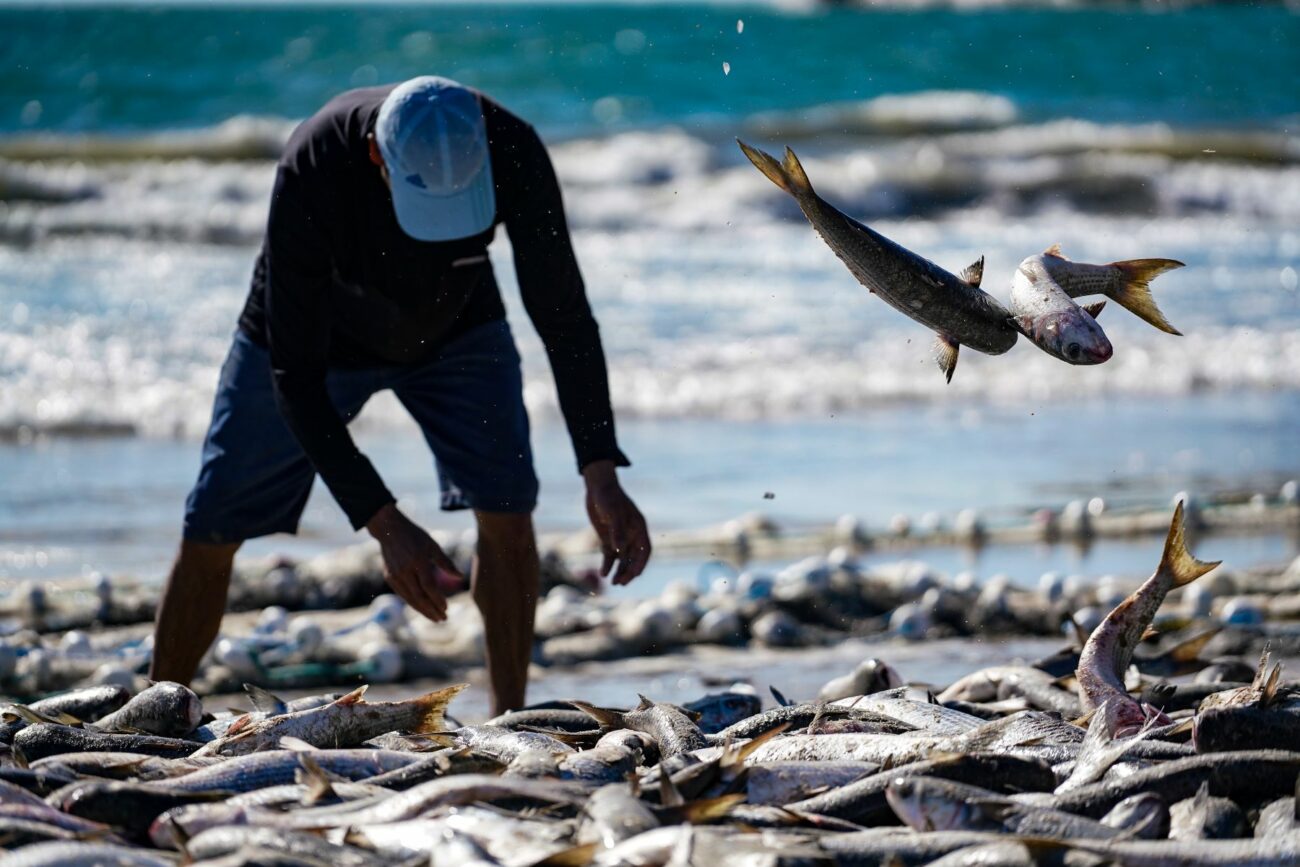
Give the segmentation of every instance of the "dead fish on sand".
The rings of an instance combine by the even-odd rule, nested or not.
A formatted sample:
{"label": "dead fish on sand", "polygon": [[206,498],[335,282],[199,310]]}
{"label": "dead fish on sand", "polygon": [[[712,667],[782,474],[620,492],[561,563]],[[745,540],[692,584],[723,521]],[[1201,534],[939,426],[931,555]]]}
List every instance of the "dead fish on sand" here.
{"label": "dead fish on sand", "polygon": [[1192,557],[1185,544],[1184,504],[1180,501],[1175,510],[1160,563],[1153,575],[1109,614],[1091,635],[1084,647],[1076,673],[1080,694],[1085,710],[1094,710],[1106,703],[1112,716],[1114,736],[1121,737],[1138,732],[1148,719],[1160,712],[1133,699],[1125,689],[1124,676],[1133,657],[1133,652],[1169,591],[1174,588],[1186,585],[1217,567],[1220,562],[1206,563]]}
{"label": "dead fish on sand", "polygon": [[1009,311],[996,299],[979,288],[983,273],[983,258],[972,264],[959,276],[910,251],[844,214],[817,195],[793,150],[786,149],[784,163],[738,140],[741,150],[768,179],[793,196],[816,231],[863,285],[897,310],[936,332],[935,358],[949,382],[956,365],[959,347],[963,344],[988,355],[1004,354],[1015,344],[1018,334]]}

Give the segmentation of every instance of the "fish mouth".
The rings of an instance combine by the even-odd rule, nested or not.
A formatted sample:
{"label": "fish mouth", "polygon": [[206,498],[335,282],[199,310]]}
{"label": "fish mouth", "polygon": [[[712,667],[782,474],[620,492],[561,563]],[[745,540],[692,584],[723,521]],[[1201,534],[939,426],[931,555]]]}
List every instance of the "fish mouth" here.
{"label": "fish mouth", "polygon": [[1111,344],[1106,343],[1093,349],[1089,354],[1094,363],[1102,363],[1110,359],[1113,355],[1113,348]]}

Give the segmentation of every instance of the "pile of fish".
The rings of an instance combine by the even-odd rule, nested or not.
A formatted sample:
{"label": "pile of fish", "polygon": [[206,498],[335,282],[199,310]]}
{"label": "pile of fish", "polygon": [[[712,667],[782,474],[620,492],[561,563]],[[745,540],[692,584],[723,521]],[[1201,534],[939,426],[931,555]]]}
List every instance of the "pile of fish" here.
{"label": "pile of fish", "polygon": [[1009,308],[981,288],[984,271],[983,257],[956,275],[852,219],[817,194],[797,156],[787,147],[783,162],[738,140],[741,150],[768,179],[793,197],[813,227],[862,285],[903,314],[935,332],[934,357],[947,380],[951,382],[961,344],[991,356],[1006,353],[1022,334],[1045,352],[1072,365],[1095,365],[1110,360],[1114,348],[1096,320],[1106,301],[1081,306],[1073,299],[1083,296],[1102,296],[1116,302],[1164,333],[1180,335],[1159,310],[1149,290],[1150,280],[1184,264],[1171,259],[1141,259],[1097,265],[1071,262],[1057,244],[1020,262],[1011,284]]}
{"label": "pile of fish", "polygon": [[1168,593],[1215,568],[1187,554],[1179,508],[1156,573],[1104,617],[1084,643],[1038,663],[980,670],[941,690],[906,684],[888,664],[873,660],[826,685],[815,699],[763,708],[757,695],[737,689],[679,706],[642,699],[635,708],[601,708],[577,700],[533,706],[474,725],[452,725],[445,708],[463,686],[450,686],[410,700],[367,702],[362,689],[287,702],[250,687],[255,711],[207,713],[197,695],[179,684],[156,683],[133,696],[117,685],[82,689],[34,703],[4,706],[0,779],[0,865],[380,865],[872,865],[957,864],[1290,865],[1300,860],[1300,690],[1263,656],[1247,683],[1230,682],[1234,667],[1220,662],[1199,682],[1170,685],[1160,664],[1135,653]]}

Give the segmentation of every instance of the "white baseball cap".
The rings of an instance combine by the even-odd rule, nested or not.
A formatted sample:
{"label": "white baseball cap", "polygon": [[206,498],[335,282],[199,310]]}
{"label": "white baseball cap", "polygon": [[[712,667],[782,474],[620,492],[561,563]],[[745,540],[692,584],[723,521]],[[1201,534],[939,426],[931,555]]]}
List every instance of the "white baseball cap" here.
{"label": "white baseball cap", "polygon": [[448,241],[484,233],[495,222],[496,204],[485,118],[477,95],[458,83],[438,76],[421,76],[397,85],[382,104],[375,126],[375,139],[389,174],[392,198],[398,223],[409,236],[422,241]]}

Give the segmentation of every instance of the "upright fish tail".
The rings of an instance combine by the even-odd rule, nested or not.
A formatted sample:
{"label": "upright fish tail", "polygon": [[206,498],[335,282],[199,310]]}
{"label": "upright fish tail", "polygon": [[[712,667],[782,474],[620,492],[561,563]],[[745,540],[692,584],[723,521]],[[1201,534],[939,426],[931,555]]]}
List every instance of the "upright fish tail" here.
{"label": "upright fish tail", "polygon": [[812,187],[802,167],[794,153],[787,147],[784,165],[772,156],[737,139],[738,144],[742,151],[755,166],[770,180],[784,191],[798,198],[813,193]]}
{"label": "upright fish tail", "polygon": [[445,724],[444,713],[450,701],[457,695],[468,687],[468,683],[461,683],[428,693],[414,700],[421,714],[420,720],[414,730],[415,734],[439,733],[445,731]]}
{"label": "upright fish tail", "polygon": [[589,716],[602,725],[614,727],[622,727],[624,715],[620,712],[595,706],[571,699],[569,703]]}
{"label": "upright fish tail", "polygon": [[1209,563],[1197,560],[1187,550],[1185,542],[1184,504],[1181,500],[1177,506],[1173,517],[1158,570],[1172,577],[1172,587],[1179,587],[1188,584],[1219,566],[1222,561]]}
{"label": "upright fish tail", "polygon": [[797,195],[810,195],[814,192],[811,183],[804,170],[799,160],[791,148],[786,146],[783,167],[791,183],[794,187]]}
{"label": "upright fish tail", "polygon": [[1123,282],[1120,288],[1110,295],[1115,301],[1156,328],[1170,334],[1181,335],[1179,331],[1170,324],[1158,307],[1150,290],[1149,283],[1162,273],[1181,267],[1185,264],[1175,260],[1154,258],[1123,261],[1111,263],[1123,274]]}

